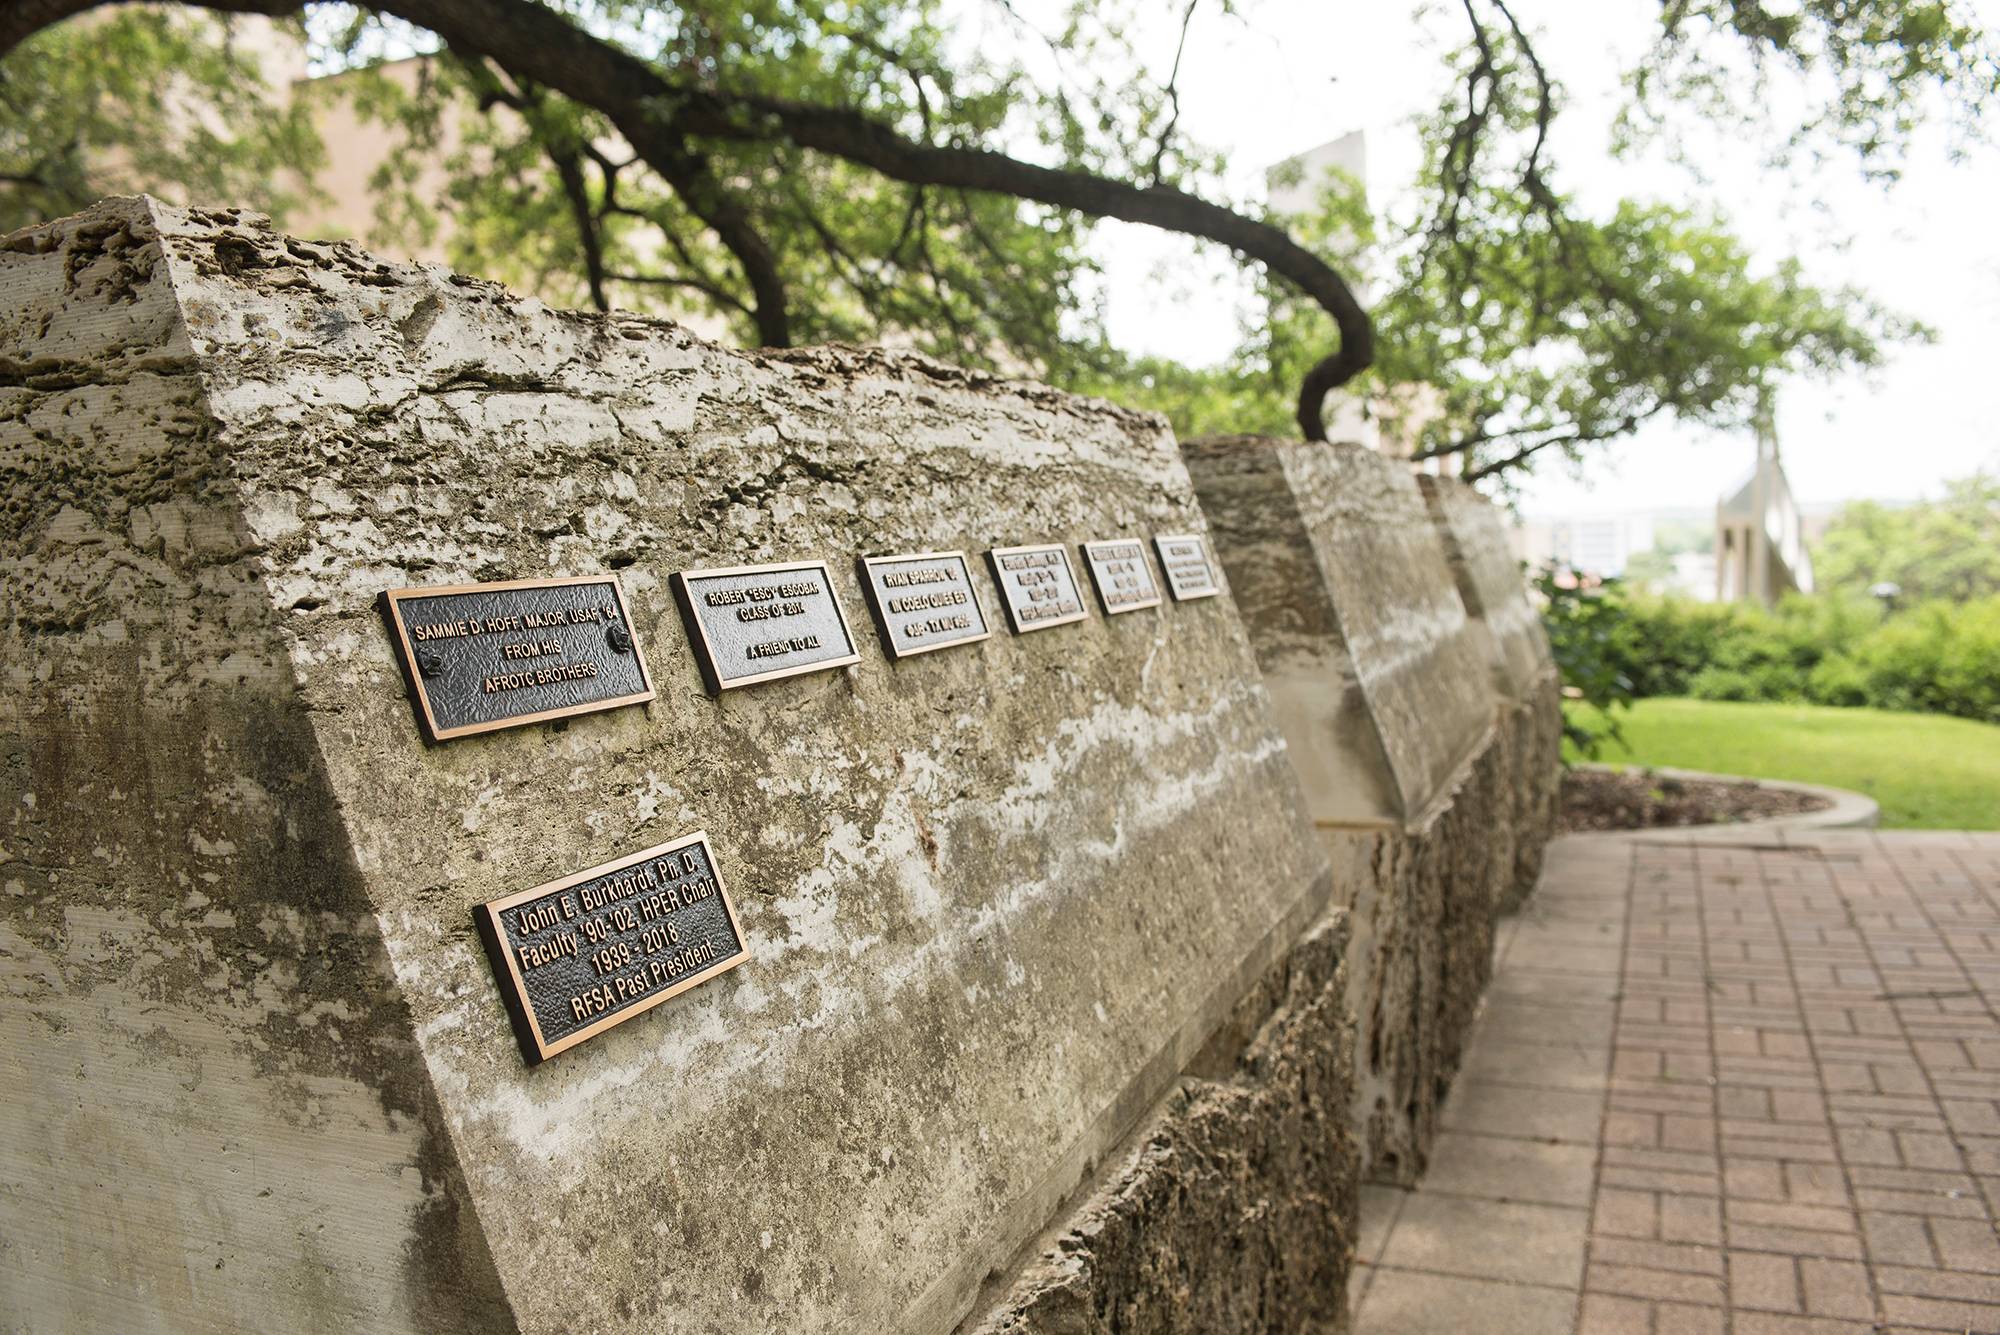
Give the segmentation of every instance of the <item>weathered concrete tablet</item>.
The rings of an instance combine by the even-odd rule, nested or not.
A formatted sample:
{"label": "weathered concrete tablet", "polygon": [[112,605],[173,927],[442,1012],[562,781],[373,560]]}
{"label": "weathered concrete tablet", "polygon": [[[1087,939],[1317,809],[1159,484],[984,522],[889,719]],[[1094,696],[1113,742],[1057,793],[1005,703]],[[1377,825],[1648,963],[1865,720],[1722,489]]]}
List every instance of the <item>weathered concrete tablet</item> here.
{"label": "weathered concrete tablet", "polygon": [[[890,661],[862,628],[855,558],[1204,531],[1181,457],[1161,420],[907,356],[854,350],[737,355],[652,320],[560,314],[486,284],[276,235],[249,217],[122,200],[0,242],[0,447],[11,481],[4,541],[4,831],[0,1035],[0,1295],[28,1328],[946,1331],[1210,1043],[1251,1031],[1295,977],[1305,1026],[1282,1060],[1309,1063],[1320,1102],[1344,1097],[1343,1020],[1327,1009],[1341,936],[1319,919],[1331,886],[1241,623],[1226,597]],[[531,1067],[518,1049],[472,909],[700,831],[738,914],[748,961]],[[650,703],[425,744],[375,600],[382,590],[611,572],[619,579],[657,696]],[[672,572],[823,561],[861,661],[708,695],[668,587]],[[1272,1084],[1256,1124],[1315,1178],[1271,1229],[1311,1214],[1321,1246],[1295,1291],[1337,1304],[1352,1153],[1337,1118],[1301,1141],[1297,1098]],[[978,559],[979,600],[1003,606]],[[1246,1198],[1230,1229],[1260,1228]]]}
{"label": "weathered concrete tablet", "polygon": [[1455,479],[1424,474],[1417,478],[1441,539],[1464,604],[1470,617],[1490,635],[1500,690],[1511,699],[1522,700],[1536,693],[1553,666],[1548,640],[1538,612],[1530,602],[1520,566],[1507,541],[1499,509],[1466,484]]}
{"label": "weathered concrete tablet", "polygon": [[1530,599],[1521,567],[1508,542],[1499,509],[1457,479],[1424,475],[1419,480],[1469,615],[1483,634],[1503,709],[1502,739],[1507,747],[1515,803],[1508,833],[1513,846],[1515,867],[1511,882],[1501,888],[1501,909],[1517,907],[1532,892],[1541,870],[1543,849],[1555,831],[1560,792],[1559,777],[1562,737],[1560,685],[1541,615]]}
{"label": "weathered concrete tablet", "polygon": [[1316,820],[1331,823],[1421,819],[1487,741],[1493,724],[1493,697],[1464,685],[1490,676],[1416,481],[1406,466],[1362,447],[1222,436],[1185,444],[1189,467],[1215,529],[1211,536],[1247,621]]}
{"label": "weathered concrete tablet", "polygon": [[1421,1171],[1441,1101],[1489,971],[1494,912],[1514,882],[1513,783],[1482,629],[1469,622],[1417,482],[1405,464],[1359,446],[1224,436],[1185,443],[1184,452],[1211,526],[1211,539],[1249,631],[1308,803],[1334,870],[1337,896],[1353,909],[1348,998],[1358,1026],[1354,1117],[1365,1138],[1365,1162],[1379,1176],[1409,1182]]}

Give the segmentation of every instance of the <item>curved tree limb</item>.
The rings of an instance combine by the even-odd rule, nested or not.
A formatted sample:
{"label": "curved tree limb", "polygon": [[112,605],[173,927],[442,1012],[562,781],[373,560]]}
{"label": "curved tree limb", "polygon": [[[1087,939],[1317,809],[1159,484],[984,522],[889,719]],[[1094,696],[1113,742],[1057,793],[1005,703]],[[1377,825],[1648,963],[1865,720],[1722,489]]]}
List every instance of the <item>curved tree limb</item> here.
{"label": "curved tree limb", "polygon": [[[1541,451],[1554,447],[1571,447],[1613,439],[1629,433],[1648,420],[1665,411],[1666,405],[1657,403],[1646,408],[1635,410],[1614,421],[1594,427],[1577,426],[1567,431],[1558,431],[1522,445],[1509,454],[1495,461],[1475,466],[1469,454],[1464,462],[1468,465],[1461,475],[1462,480],[1471,483],[1516,468]],[[1487,439],[1497,440],[1528,433],[1524,431],[1497,434]],[[1412,458],[1429,458],[1456,450],[1426,452]]]}
{"label": "curved tree limb", "polygon": [[[788,296],[774,255],[742,205],[709,170],[706,159],[684,141],[674,142],[663,133],[643,156],[673,189],[692,214],[706,224],[737,259],[749,283],[755,303],[748,311],[764,347],[790,346]],[[585,152],[598,159],[609,190],[613,169],[584,141],[554,132],[540,108],[540,85],[530,83],[533,97],[516,96],[501,88],[483,53],[466,51],[447,40],[446,49],[483,88],[482,107],[493,100],[507,104],[537,129],[569,202],[579,234],[592,302],[600,312],[610,309],[604,286],[605,267],[600,236],[582,170]],[[501,66],[520,82],[520,72]]]}
{"label": "curved tree limb", "polygon": [[738,262],[748,280],[753,298],[751,313],[762,346],[787,348],[791,343],[788,293],[775,255],[743,205],[716,176],[705,157],[682,139],[675,143],[663,135],[642,150],[642,156],[673,188],[690,211],[708,225]]}
{"label": "curved tree limb", "polygon": [[[1310,369],[1300,391],[1296,416],[1307,439],[1325,439],[1323,400],[1373,362],[1373,327],[1342,275],[1279,228],[1163,184],[1141,186],[1074,169],[1042,167],[989,149],[921,144],[858,111],[677,83],[635,56],[586,32],[536,0],[374,0],[371,7],[425,28],[458,49],[483,54],[514,75],[540,83],[605,114],[639,154],[658,170],[706,173],[706,163],[688,147],[688,136],[740,142],[783,141],[851,162],[907,184],[994,192],[1099,217],[1142,223],[1223,245],[1299,288],[1330,314],[1340,334],[1340,346]],[[19,0],[0,14],[0,56],[40,28],[77,13],[128,0]],[[185,0],[191,5],[230,12],[296,14],[308,0]],[[746,263],[754,291],[762,282],[782,298],[774,264],[764,275]],[[759,329],[768,338],[782,330],[766,327],[766,293],[758,289]],[[708,207],[727,224],[730,200],[711,194]],[[738,237],[753,256],[762,240],[752,232]]]}
{"label": "curved tree limb", "polygon": [[580,152],[552,148],[551,157],[571,212],[585,264],[587,284],[593,307],[600,312],[609,311],[610,305],[605,286],[606,274],[599,220],[591,205]]}

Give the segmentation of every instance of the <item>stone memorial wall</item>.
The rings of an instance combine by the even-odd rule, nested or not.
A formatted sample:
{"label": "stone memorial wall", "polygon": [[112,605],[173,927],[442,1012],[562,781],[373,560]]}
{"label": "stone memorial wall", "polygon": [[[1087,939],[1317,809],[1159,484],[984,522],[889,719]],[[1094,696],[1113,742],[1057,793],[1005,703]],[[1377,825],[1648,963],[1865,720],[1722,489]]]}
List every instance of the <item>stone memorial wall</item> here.
{"label": "stone memorial wall", "polygon": [[[876,350],[733,353],[658,321],[557,312],[479,281],[276,234],[253,215],[122,200],[0,241],[0,455],[7,473],[1,899],[0,1310],[29,1329],[1200,1330],[1333,1324],[1342,1309],[1360,1156],[1420,1158],[1421,1117],[1374,1109],[1394,1081],[1444,1081],[1495,899],[1444,888],[1481,849],[1493,702],[1467,708],[1376,607],[1377,638],[1341,637],[1362,697],[1349,734],[1375,729],[1369,827],[1342,843],[1306,786],[1253,598],[1164,423],[1103,404]],[[1424,572],[1430,615],[1464,606],[1448,573]],[[1356,559],[1398,562],[1424,543],[1408,532]],[[1383,978],[1458,988],[1421,1004]],[[1336,597],[1373,597],[1359,571]]]}
{"label": "stone memorial wall", "polygon": [[[1470,616],[1452,567],[1460,543],[1427,505],[1417,479],[1404,464],[1357,445],[1222,437],[1187,442],[1183,448],[1224,569],[1249,632],[1342,903],[1351,910],[1350,1003],[1359,1028],[1353,1098],[1368,1172],[1405,1183],[1421,1172],[1436,1118],[1489,970],[1494,912],[1516,902],[1521,843],[1532,844],[1537,865],[1546,823],[1517,838],[1522,812],[1552,812],[1557,768],[1545,734],[1557,700],[1552,678],[1525,680],[1519,698],[1502,693],[1489,623]],[[1475,541],[1504,537],[1491,507],[1474,498],[1492,520]],[[1491,559],[1485,568],[1497,603],[1506,580]]]}

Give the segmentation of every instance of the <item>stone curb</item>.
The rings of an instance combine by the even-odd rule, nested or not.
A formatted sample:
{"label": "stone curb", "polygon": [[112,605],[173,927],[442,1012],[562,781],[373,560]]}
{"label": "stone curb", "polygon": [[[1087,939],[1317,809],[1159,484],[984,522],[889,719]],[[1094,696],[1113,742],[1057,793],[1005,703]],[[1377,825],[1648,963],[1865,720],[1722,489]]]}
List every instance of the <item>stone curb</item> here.
{"label": "stone curb", "polygon": [[1639,768],[1673,779],[1730,783],[1750,782],[1766,788],[1798,792],[1820,797],[1833,804],[1819,811],[1734,822],[1623,831],[1592,831],[1600,835],[1680,838],[1691,832],[1747,831],[1768,834],[1776,832],[1876,828],[1879,823],[1879,803],[1864,794],[1821,785],[1668,767],[1621,766],[1601,764],[1581,764],[1577,769],[1610,772]]}

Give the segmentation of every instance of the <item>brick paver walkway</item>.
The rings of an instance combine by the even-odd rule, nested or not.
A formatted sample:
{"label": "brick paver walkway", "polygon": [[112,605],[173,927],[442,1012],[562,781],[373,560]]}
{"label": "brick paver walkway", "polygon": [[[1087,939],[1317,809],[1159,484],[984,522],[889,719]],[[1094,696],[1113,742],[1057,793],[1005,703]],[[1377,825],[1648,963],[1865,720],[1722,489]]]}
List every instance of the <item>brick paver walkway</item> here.
{"label": "brick paver walkway", "polygon": [[1607,1335],[1869,1335],[1874,1332],[2000,1332],[2000,835],[1841,832],[1758,837],[1745,833],[1559,840],[1535,900],[1502,931],[1497,975],[1419,1190],[1365,1189],[1355,1335],[1448,1332]]}

